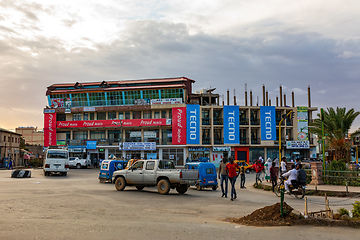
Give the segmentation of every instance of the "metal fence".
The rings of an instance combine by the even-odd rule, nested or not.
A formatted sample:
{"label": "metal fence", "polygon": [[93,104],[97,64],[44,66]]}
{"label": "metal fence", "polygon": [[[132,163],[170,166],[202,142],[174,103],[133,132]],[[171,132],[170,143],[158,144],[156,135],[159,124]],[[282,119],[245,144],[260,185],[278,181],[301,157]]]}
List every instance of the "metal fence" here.
{"label": "metal fence", "polygon": [[324,170],[322,171],[323,175],[323,180],[325,184],[335,185],[350,186],[360,186],[360,171],[344,171],[328,170]]}

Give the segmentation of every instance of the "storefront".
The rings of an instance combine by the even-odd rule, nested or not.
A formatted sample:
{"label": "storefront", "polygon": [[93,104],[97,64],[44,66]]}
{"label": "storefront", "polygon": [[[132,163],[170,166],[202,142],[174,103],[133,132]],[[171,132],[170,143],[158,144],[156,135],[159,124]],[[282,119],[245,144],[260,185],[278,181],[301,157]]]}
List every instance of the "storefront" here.
{"label": "storefront", "polygon": [[230,156],[231,152],[231,147],[213,147],[212,150],[212,157],[211,162],[213,162],[218,168],[218,166],[220,162],[223,158],[228,158]]}
{"label": "storefront", "polygon": [[249,162],[249,147],[234,147],[233,150],[235,152],[231,154],[235,156],[235,160],[246,161],[248,164]]}
{"label": "storefront", "polygon": [[189,156],[189,160],[195,161],[194,160],[208,159],[206,160],[210,161],[210,154],[211,148],[201,147],[188,147]]}

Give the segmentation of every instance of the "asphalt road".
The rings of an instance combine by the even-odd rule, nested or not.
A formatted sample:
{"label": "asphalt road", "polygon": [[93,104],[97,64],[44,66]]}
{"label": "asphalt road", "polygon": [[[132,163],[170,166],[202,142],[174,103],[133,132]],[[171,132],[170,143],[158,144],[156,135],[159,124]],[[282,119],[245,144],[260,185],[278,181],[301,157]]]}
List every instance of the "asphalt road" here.
{"label": "asphalt road", "polygon": [[[302,239],[359,239],[359,230],[350,228],[297,226],[287,227],[250,227],[224,222],[225,217],[243,217],[257,209],[280,201],[273,193],[251,188],[254,178],[254,174],[247,175],[247,190],[240,189],[237,182],[238,199],[233,202],[229,199],[221,198],[220,190],[215,191],[208,189],[200,192],[191,187],[185,195],[178,195],[175,190],[171,190],[169,195],[158,195],[156,188],[146,188],[142,191],[137,191],[135,187],[129,187],[121,192],[116,191],[113,184],[98,183],[98,169],[71,169],[67,177],[59,176],[44,177],[41,169],[32,170],[32,178],[24,179],[14,179],[10,178],[11,171],[5,170],[0,171],[0,239],[150,239],[253,239]],[[304,201],[286,196],[285,201],[294,208],[300,211],[304,210]],[[310,203],[310,211],[325,209],[320,203],[324,201],[321,197],[309,197],[314,204]],[[355,201],[350,199],[338,203],[334,210],[339,209],[341,204],[350,209],[349,204]],[[339,199],[330,199],[330,203],[339,201]]]}

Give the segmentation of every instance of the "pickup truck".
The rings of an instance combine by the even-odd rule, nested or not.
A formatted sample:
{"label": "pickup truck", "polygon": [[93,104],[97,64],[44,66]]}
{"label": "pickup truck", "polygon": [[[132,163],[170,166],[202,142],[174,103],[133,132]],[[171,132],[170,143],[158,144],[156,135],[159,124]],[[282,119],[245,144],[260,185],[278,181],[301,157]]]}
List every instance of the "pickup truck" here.
{"label": "pickup truck", "polygon": [[115,185],[116,190],[120,191],[124,190],[126,186],[135,186],[138,190],[142,190],[145,187],[157,186],[157,189],[159,193],[164,195],[169,193],[170,189],[175,189],[180,194],[184,194],[188,189],[189,185],[197,183],[199,178],[199,174],[198,170],[194,170],[176,169],[173,161],[167,160],[139,160],[127,169],[116,171],[113,174],[113,181]]}
{"label": "pickup truck", "polygon": [[69,159],[69,163],[70,167],[76,168],[79,169],[83,167],[83,168],[87,168],[90,164],[90,163],[91,162],[86,159],[81,159],[77,157],[70,157]]}

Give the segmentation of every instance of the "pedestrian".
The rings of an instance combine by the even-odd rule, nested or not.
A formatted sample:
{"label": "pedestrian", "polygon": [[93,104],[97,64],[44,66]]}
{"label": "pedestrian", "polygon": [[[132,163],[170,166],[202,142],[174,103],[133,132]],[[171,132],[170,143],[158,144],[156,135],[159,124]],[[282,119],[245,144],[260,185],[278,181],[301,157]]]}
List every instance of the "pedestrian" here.
{"label": "pedestrian", "polygon": [[262,183],[262,179],[261,181],[260,177],[263,170],[263,166],[260,161],[261,160],[256,160],[258,161],[254,164],[253,165],[254,170],[255,168],[256,175],[256,179],[255,177],[256,182],[256,186],[258,186],[258,182],[259,180],[261,184]]}
{"label": "pedestrian", "polygon": [[[221,198],[222,197],[223,197],[227,198],[228,186],[228,177],[226,169],[227,159],[225,156],[220,163],[219,168],[218,178],[220,179],[220,183],[222,194]],[[225,184],[225,189],[224,186],[224,182]]]}
{"label": "pedestrian", "polygon": [[8,169],[10,170],[10,167],[13,171],[13,163],[11,158],[10,160]]}
{"label": "pedestrian", "polygon": [[274,163],[275,161],[275,166],[277,174],[277,178],[279,174],[279,161],[278,157],[275,157],[273,161]]}
{"label": "pedestrian", "polygon": [[258,160],[263,164],[264,164],[264,160],[261,155],[259,155],[259,159]]}
{"label": "pedestrian", "polygon": [[242,162],[240,169],[240,180],[241,180],[240,184],[240,188],[242,188],[246,189],[245,184],[245,162]]}
{"label": "pedestrian", "polygon": [[230,155],[229,159],[229,163],[226,164],[226,169],[231,185],[231,201],[232,201],[237,198],[236,190],[235,189],[235,185],[236,179],[238,176],[237,169],[238,171],[239,167],[236,162],[235,164],[233,159]]}
{"label": "pedestrian", "polygon": [[272,161],[270,157],[269,157],[266,162],[264,166],[265,166],[265,176],[266,182],[269,182],[270,178],[270,169],[272,165]]}
{"label": "pedestrian", "polygon": [[281,174],[285,173],[287,169],[287,164],[286,157],[283,157],[281,163]]}
{"label": "pedestrian", "polygon": [[299,164],[301,164],[301,163],[299,158],[296,158],[295,163],[296,168]]}
{"label": "pedestrian", "polygon": [[272,166],[270,168],[270,177],[272,185],[272,192],[274,192],[274,189],[277,184],[278,172],[275,166],[276,166],[276,163],[274,162],[272,162]]}

